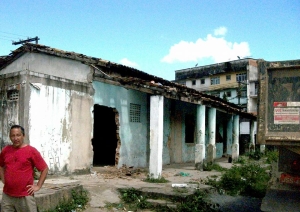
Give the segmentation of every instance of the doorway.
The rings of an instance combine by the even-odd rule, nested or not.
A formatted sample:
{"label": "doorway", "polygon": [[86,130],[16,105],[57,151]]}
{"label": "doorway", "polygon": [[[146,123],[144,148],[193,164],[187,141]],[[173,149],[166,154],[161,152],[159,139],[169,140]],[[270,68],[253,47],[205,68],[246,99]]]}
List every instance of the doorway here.
{"label": "doorway", "polygon": [[94,116],[93,137],[92,142],[94,154],[93,159],[93,166],[116,165],[116,155],[117,151],[118,141],[119,136],[117,134],[119,124],[115,122],[118,120],[118,115],[117,111],[113,108],[102,106],[96,104],[94,107]]}

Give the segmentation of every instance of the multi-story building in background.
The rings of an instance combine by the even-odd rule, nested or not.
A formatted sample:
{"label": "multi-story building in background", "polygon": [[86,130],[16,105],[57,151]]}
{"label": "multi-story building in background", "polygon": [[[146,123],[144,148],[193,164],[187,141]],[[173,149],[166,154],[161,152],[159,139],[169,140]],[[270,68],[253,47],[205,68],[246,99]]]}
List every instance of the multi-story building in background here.
{"label": "multi-story building in background", "polygon": [[[257,97],[258,81],[257,60],[248,58],[246,59],[242,59],[209,65],[203,66],[197,66],[190,68],[175,71],[175,82],[185,85],[196,90],[222,98],[230,102],[241,106],[244,111],[254,114],[257,114]],[[249,140],[250,126],[249,120],[241,119],[240,126],[241,141],[245,140],[246,143]]]}

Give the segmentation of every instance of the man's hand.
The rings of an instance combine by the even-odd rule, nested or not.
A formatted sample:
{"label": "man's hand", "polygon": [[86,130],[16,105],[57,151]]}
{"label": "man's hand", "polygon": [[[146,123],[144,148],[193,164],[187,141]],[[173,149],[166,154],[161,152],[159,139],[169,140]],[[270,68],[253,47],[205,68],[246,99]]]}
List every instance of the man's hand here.
{"label": "man's hand", "polygon": [[40,190],[40,187],[37,185],[27,185],[28,190],[27,191],[29,195],[34,195],[34,193]]}

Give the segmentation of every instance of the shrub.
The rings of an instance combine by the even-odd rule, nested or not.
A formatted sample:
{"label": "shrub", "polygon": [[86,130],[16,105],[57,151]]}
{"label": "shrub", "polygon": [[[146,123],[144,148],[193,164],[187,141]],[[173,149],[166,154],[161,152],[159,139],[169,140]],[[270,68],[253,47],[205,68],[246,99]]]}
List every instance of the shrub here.
{"label": "shrub", "polygon": [[49,210],[46,212],[68,212],[73,211],[79,208],[82,210],[84,209],[89,200],[88,196],[88,192],[85,190],[78,191],[72,190],[72,201],[66,202],[68,201],[64,201],[59,204],[54,210]]}
{"label": "shrub", "polygon": [[206,194],[205,193],[200,191],[196,191],[193,195],[188,196],[178,207],[178,211],[193,212],[197,211],[198,212],[210,212],[217,211],[217,209],[213,209],[210,205],[210,204],[205,201]]}
{"label": "shrub", "polygon": [[266,163],[271,164],[273,162],[277,162],[279,157],[279,153],[278,150],[266,150],[265,154],[267,158],[266,161]]}
{"label": "shrub", "polygon": [[260,165],[256,163],[250,163],[244,165],[238,166],[234,166],[223,174],[220,180],[220,185],[228,194],[233,195],[241,194],[244,195],[258,197],[263,197],[265,193],[267,188],[268,182],[270,178],[268,174],[264,168],[260,167]]}

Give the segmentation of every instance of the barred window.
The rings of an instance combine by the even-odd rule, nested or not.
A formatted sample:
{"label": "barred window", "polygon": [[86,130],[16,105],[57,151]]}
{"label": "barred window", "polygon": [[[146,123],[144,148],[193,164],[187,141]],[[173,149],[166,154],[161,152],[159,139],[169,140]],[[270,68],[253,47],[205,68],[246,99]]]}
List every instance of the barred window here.
{"label": "barred window", "polygon": [[19,99],[19,91],[17,90],[9,90],[7,93],[7,99],[10,101],[15,101]]}
{"label": "barred window", "polygon": [[130,122],[136,122],[140,123],[141,107],[141,105],[137,104],[130,103]]}

